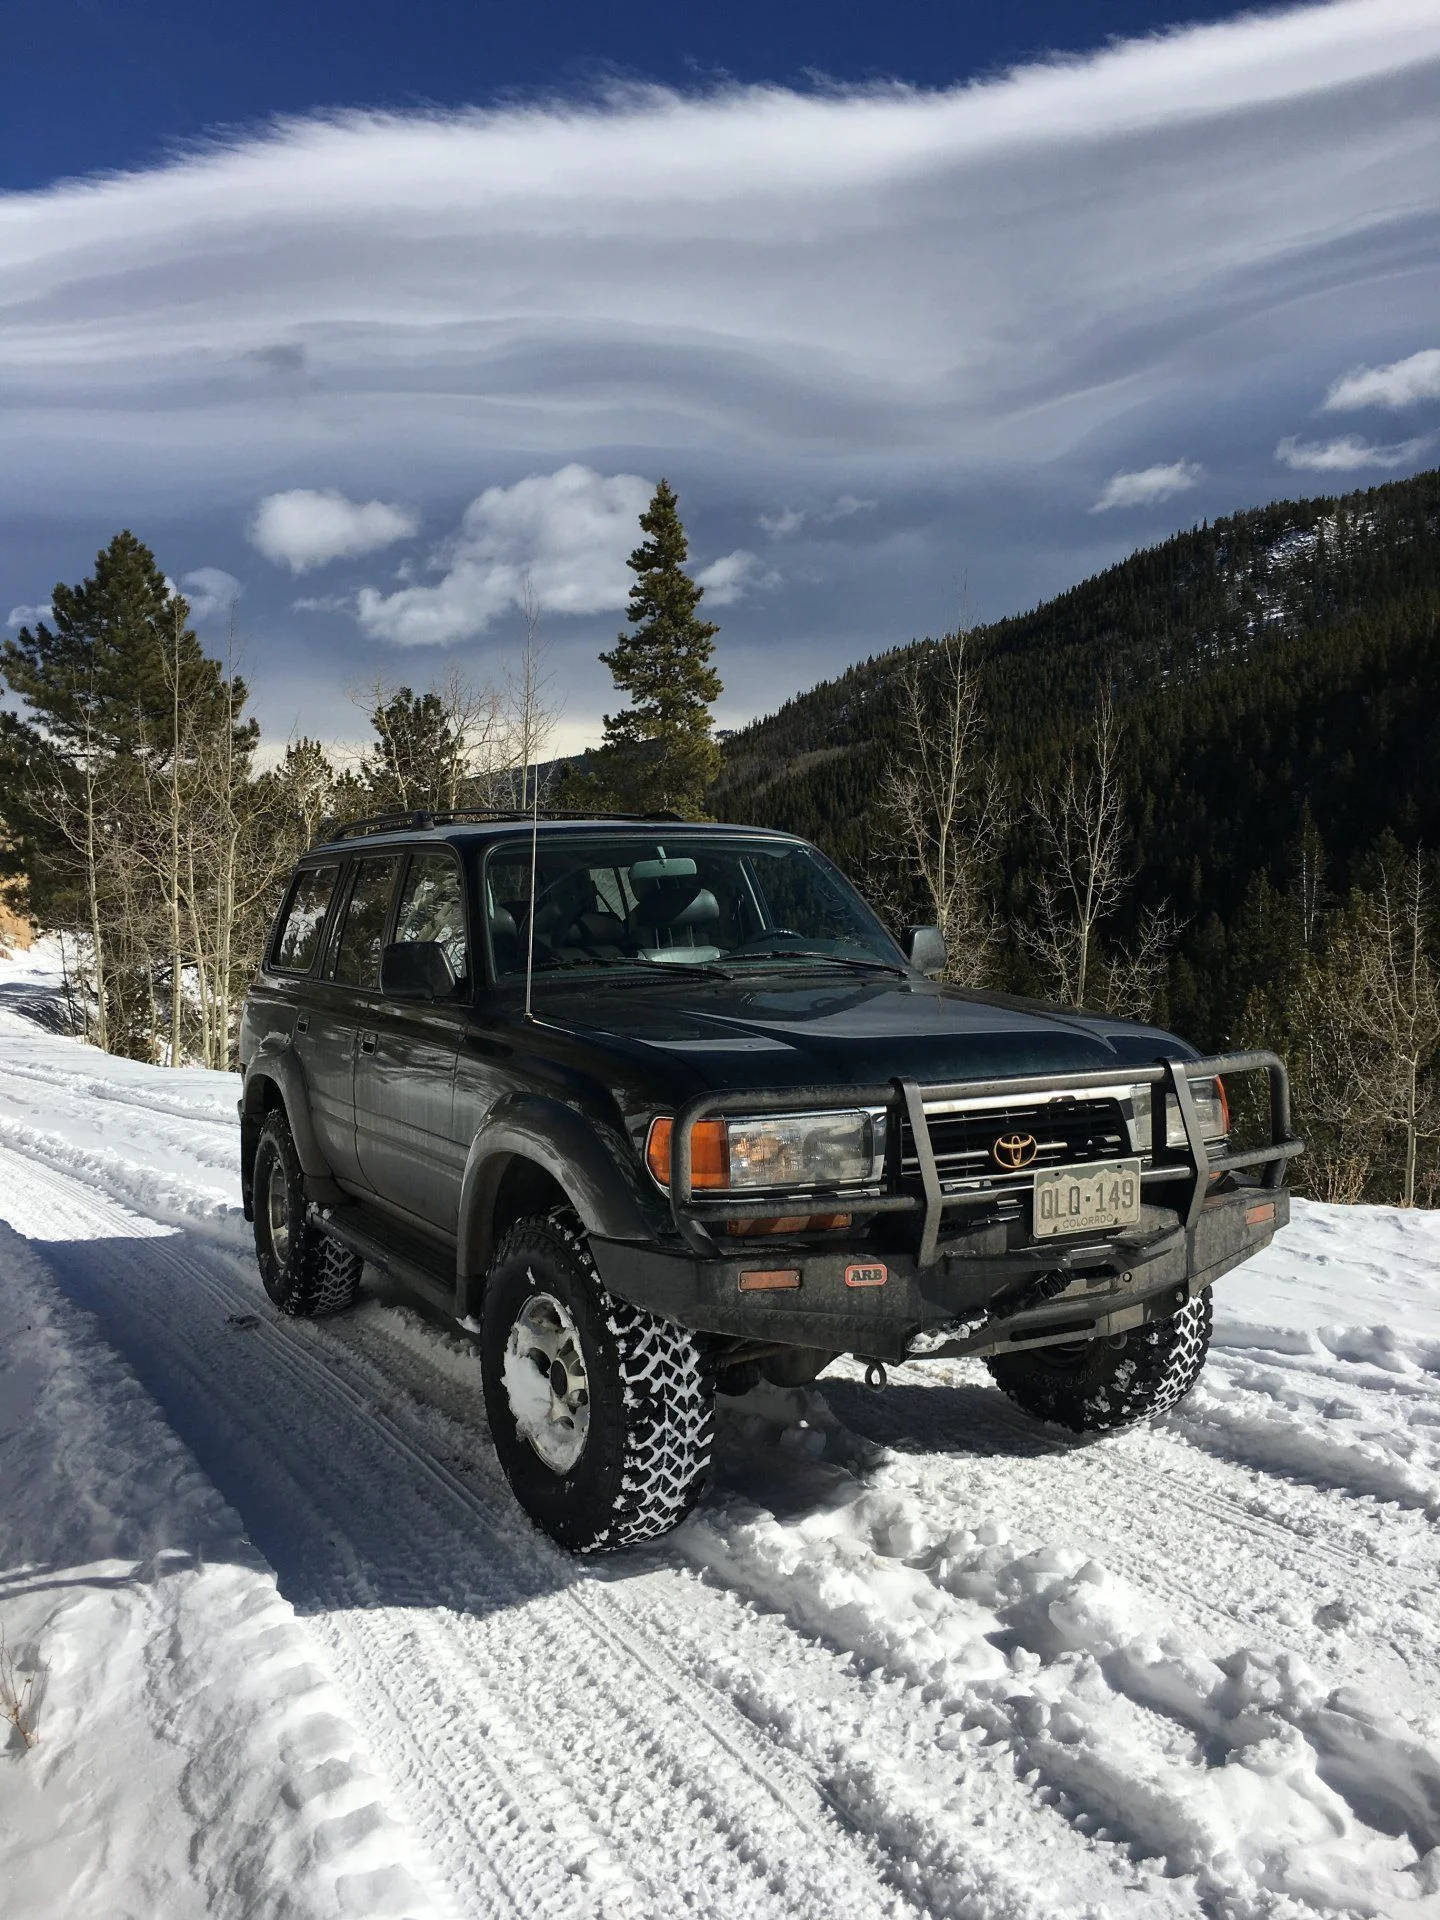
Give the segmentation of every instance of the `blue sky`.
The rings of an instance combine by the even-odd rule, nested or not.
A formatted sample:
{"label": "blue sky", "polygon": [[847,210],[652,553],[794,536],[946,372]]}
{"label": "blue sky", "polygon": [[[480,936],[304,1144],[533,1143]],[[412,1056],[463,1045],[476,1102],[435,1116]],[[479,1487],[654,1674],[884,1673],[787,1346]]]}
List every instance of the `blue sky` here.
{"label": "blue sky", "polygon": [[1440,425],[1440,17],[1430,0],[1365,0],[1245,17],[1142,5],[562,6],[216,6],[10,0],[0,17],[8,80],[0,163],[0,613],[38,606],[123,523],[149,541],[218,639],[231,603],[264,727],[340,740],[360,730],[344,691],[380,677],[426,684],[453,666],[499,678],[535,598],[567,705],[563,745],[592,736],[611,689],[594,656],[616,631],[637,507],[662,471],[676,484],[721,635],[722,719],[741,720],[867,653],[953,623],[964,597],[980,618],[1018,609],[1191,520],[1285,494],[1339,490],[1433,464]]}

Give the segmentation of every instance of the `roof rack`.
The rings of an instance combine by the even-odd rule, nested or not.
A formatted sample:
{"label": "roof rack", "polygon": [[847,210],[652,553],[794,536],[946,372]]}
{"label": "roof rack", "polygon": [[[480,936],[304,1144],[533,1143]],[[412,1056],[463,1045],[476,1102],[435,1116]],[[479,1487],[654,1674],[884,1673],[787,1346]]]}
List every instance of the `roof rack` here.
{"label": "roof rack", "polygon": [[[437,826],[486,821],[529,822],[536,816],[530,808],[470,808],[396,811],[344,822],[326,818],[320,822],[313,845],[319,846],[340,840],[387,832],[431,830]],[[632,813],[592,809],[540,809],[538,819],[557,821],[616,821],[632,823],[683,823],[681,816],[671,811]]]}

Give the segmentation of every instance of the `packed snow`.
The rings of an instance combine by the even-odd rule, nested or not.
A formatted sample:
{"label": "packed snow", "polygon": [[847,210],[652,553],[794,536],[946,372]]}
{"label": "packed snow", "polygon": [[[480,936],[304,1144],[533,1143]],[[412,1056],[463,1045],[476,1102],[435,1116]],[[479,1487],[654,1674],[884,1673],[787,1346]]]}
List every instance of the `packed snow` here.
{"label": "packed snow", "polygon": [[46,945],[0,963],[0,1632],[34,1712],[33,1744],[0,1719],[0,1886],[21,1920],[281,1916],[954,1916],[967,1920],[1440,1913],[1440,1217],[1303,1204],[1270,1251],[1218,1285],[1216,1346],[1194,1394],[1153,1426],[1080,1444],[1024,1419],[975,1363],[909,1364],[876,1394],[843,1362],[808,1391],[765,1388],[723,1406],[718,1472],[696,1514],[665,1542],[603,1563],[572,1561],[530,1528],[511,1501],[487,1439],[473,1344],[378,1296],[325,1324],[281,1321],[264,1300],[238,1204],[234,1078],[113,1061],[57,1030],[55,956]]}

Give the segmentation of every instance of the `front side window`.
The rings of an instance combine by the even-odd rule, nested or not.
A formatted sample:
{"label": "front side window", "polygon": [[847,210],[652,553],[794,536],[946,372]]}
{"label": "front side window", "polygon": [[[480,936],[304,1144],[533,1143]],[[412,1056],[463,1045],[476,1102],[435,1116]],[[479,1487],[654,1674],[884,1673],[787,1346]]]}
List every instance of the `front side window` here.
{"label": "front side window", "polygon": [[381,950],[398,863],[396,855],[358,859],[338,945],[332,976],[336,981],[370,990],[378,990]]}
{"label": "front side window", "polygon": [[521,840],[492,851],[486,866],[486,908],[497,976],[522,974],[532,944],[536,973],[581,968],[706,965],[739,971],[748,965],[826,960],[906,970],[906,963],[889,936],[852,887],[814,849],[801,845],[685,836],[683,829],[661,840],[632,834],[565,838],[549,833],[539,842],[532,912],[530,846]]}
{"label": "front side window", "polygon": [[339,870],[338,862],[303,870],[293,883],[274,943],[272,965],[276,970],[298,974],[308,973],[318,952],[324,923]]}
{"label": "front side window", "polygon": [[425,853],[412,856],[400,898],[393,937],[395,943],[434,942],[442,946],[457,982],[465,981],[468,971],[468,945],[463,884],[459,863],[446,853]]}

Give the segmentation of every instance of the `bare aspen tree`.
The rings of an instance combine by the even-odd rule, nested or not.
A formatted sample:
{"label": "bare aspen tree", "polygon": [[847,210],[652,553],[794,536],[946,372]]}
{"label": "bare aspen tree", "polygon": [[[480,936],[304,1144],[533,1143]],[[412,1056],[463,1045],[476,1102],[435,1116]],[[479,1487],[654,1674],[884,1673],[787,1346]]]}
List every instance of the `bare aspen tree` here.
{"label": "bare aspen tree", "polygon": [[177,597],[172,602],[174,653],[167,664],[172,706],[168,791],[169,811],[168,862],[164,878],[171,933],[171,1017],[170,1066],[178,1068],[182,1063],[182,1021],[184,957],[182,947],[181,860],[181,712],[182,694],[181,643],[184,627],[182,604]]}
{"label": "bare aspen tree", "polygon": [[988,880],[1009,817],[1005,789],[997,760],[987,743],[981,681],[962,632],[942,642],[938,654],[913,654],[899,671],[900,748],[884,771],[881,792],[887,823],[899,843],[906,874],[919,888],[947,943],[948,976],[968,985],[981,985],[991,974],[1000,925],[989,891]]}
{"label": "bare aspen tree", "polygon": [[1427,948],[1431,903],[1419,850],[1407,867],[1402,887],[1382,872],[1376,894],[1361,912],[1361,938],[1356,942],[1354,1016],[1358,1040],[1373,1057],[1362,1098],[1381,1127],[1399,1134],[1402,1154],[1401,1205],[1415,1204],[1419,1144],[1437,1122],[1434,1079],[1440,1056],[1440,980]]}
{"label": "bare aspen tree", "polygon": [[[84,900],[84,933],[76,928],[76,984],[86,1038],[107,1051],[114,1036],[109,1001],[111,978],[111,944],[106,933],[106,867],[114,862],[109,832],[111,768],[98,749],[90,704],[86,700],[74,760],[46,759],[31,775],[29,799],[36,816],[54,829],[78,869]],[[89,980],[81,949],[89,946]]]}
{"label": "bare aspen tree", "polygon": [[1117,768],[1120,728],[1108,690],[1098,700],[1090,737],[1088,766],[1072,751],[1055,786],[1041,783],[1032,792],[1032,804],[1046,863],[1035,879],[1037,901],[1036,924],[1026,941],[1049,972],[1062,1000],[1083,1006],[1096,953],[1098,928],[1116,909],[1133,874],[1124,859],[1123,797]]}
{"label": "bare aspen tree", "polygon": [[522,609],[525,625],[525,637],[518,662],[506,668],[505,710],[508,736],[507,758],[518,777],[518,800],[523,811],[539,800],[540,763],[562,709],[552,699],[554,675],[548,664],[549,651],[540,626],[538,598],[528,575],[522,586]]}
{"label": "bare aspen tree", "polygon": [[109,1046],[105,975],[105,943],[103,938],[100,907],[99,862],[100,853],[96,798],[96,755],[92,716],[87,705],[84,730],[81,766],[84,870],[90,924],[95,1008],[95,1044],[105,1051]]}
{"label": "bare aspen tree", "polygon": [[1128,855],[1119,762],[1122,729],[1108,689],[1099,696],[1085,756],[1072,750],[1055,784],[1039,783],[1030,795],[1041,848],[1042,866],[1035,878],[1035,922],[1021,937],[1044,969],[1059,1000],[1081,1007],[1093,993],[1114,1010],[1142,1017],[1152,1010],[1178,927],[1167,909],[1149,910],[1143,915],[1131,949],[1107,953],[1100,934],[1123,900],[1137,872]]}

